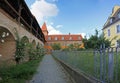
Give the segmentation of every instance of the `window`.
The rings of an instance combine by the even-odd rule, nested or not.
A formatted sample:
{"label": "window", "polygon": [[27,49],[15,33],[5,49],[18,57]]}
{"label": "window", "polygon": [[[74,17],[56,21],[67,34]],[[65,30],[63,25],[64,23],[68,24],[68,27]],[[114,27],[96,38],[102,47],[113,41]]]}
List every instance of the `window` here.
{"label": "window", "polygon": [[120,40],[117,40],[116,42],[116,46],[119,47],[120,47]]}
{"label": "window", "polygon": [[116,29],[118,34],[119,32],[120,34],[120,25],[117,25]]}
{"label": "window", "polygon": [[51,37],[48,37],[48,40],[51,40]]}
{"label": "window", "polygon": [[57,37],[55,37],[55,40],[57,40]]}
{"label": "window", "polygon": [[110,29],[108,29],[108,36],[110,36]]}
{"label": "window", "polygon": [[111,17],[110,22],[111,24],[113,20],[113,19]]}
{"label": "window", "polygon": [[78,40],[81,40],[81,37],[79,35]]}
{"label": "window", "polygon": [[62,40],[64,40],[64,37],[62,37]]}
{"label": "window", "polygon": [[69,40],[72,40],[72,37],[70,37]]}
{"label": "window", "polygon": [[118,14],[118,18],[120,18],[120,11]]}

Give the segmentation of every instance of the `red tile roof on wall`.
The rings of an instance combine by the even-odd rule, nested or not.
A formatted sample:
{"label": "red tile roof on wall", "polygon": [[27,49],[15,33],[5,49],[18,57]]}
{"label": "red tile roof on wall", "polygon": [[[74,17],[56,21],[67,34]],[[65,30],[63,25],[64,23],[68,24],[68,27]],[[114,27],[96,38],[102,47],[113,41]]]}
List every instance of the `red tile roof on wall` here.
{"label": "red tile roof on wall", "polygon": [[[69,41],[67,40],[71,41],[81,41],[82,40],[82,36],[80,34],[76,34],[70,35],[72,34],[66,35],[61,35],[63,34],[59,35],[49,35],[45,36],[46,41]],[[48,39],[50,36],[51,39],[50,40]],[[64,37],[64,40],[62,40],[62,37]],[[54,39],[57,37],[57,40]],[[72,39],[70,40],[70,36]]]}

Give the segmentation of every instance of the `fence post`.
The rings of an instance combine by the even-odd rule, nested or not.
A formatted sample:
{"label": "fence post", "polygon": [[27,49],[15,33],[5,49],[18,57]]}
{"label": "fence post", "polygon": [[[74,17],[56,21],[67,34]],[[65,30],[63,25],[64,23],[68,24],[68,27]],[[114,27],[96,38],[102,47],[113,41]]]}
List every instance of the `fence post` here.
{"label": "fence post", "polygon": [[105,83],[106,75],[106,51],[105,44],[103,44],[103,80]]}
{"label": "fence post", "polygon": [[103,81],[103,57],[102,48],[102,44],[100,47],[100,80]]}
{"label": "fence post", "polygon": [[113,81],[114,71],[114,58],[113,49],[114,48],[111,48],[111,52],[109,48],[108,58],[108,80],[109,82]]}
{"label": "fence post", "polygon": [[98,73],[97,70],[97,53],[98,55],[97,51],[98,52],[96,48],[94,51],[94,75],[96,78]]}
{"label": "fence post", "polygon": [[116,69],[115,74],[115,79],[116,83],[118,83],[118,57],[119,59],[118,55],[118,51],[119,47],[116,47],[116,62],[115,71]]}

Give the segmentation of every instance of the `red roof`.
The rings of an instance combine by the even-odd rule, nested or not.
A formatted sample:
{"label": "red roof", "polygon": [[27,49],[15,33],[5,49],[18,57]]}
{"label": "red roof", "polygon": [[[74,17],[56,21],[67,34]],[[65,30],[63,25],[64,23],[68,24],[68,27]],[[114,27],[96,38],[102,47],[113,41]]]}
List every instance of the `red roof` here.
{"label": "red roof", "polygon": [[72,35],[71,34],[67,35],[61,35],[63,34],[59,35],[49,35],[45,36],[46,41],[67,41],[65,40],[70,41],[81,41],[82,40],[82,36],[80,34],[76,34]]}
{"label": "red roof", "polygon": [[47,31],[47,27],[45,21],[42,27],[42,31]]}

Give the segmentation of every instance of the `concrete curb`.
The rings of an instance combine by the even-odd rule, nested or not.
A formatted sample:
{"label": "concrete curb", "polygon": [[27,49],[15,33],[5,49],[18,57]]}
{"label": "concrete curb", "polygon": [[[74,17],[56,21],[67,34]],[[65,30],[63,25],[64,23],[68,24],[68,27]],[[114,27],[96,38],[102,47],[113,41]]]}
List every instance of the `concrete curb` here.
{"label": "concrete curb", "polygon": [[74,69],[70,66],[64,62],[57,58],[53,56],[63,67],[70,75],[74,80],[76,83],[103,83],[101,81],[91,76],[89,76],[85,74],[81,71],[76,69]]}

